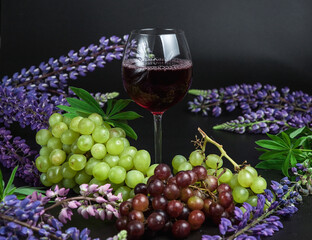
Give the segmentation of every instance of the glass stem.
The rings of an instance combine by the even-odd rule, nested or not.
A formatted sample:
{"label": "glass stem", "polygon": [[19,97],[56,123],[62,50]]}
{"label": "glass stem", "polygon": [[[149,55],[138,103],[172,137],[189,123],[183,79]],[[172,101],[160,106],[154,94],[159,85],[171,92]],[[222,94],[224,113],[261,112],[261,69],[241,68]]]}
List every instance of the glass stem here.
{"label": "glass stem", "polygon": [[162,163],[162,122],[162,114],[153,114],[154,122],[154,138],[155,156],[155,163],[158,164]]}

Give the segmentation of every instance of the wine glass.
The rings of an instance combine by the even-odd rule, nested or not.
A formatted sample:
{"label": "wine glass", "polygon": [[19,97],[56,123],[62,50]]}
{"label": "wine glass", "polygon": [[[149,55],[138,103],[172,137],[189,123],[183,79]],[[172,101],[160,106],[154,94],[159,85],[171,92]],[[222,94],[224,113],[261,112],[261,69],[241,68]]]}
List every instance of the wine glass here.
{"label": "wine glass", "polygon": [[169,108],[181,100],[186,94],[191,84],[192,78],[192,63],[189,48],[183,31],[172,29],[148,28],[132,31],[129,37],[124,51],[124,55],[122,63],[122,76],[124,88],[130,97],[139,105],[148,110],[153,114],[154,122],[154,135],[155,157],[155,163],[162,163],[162,129],[161,122],[163,113]]}

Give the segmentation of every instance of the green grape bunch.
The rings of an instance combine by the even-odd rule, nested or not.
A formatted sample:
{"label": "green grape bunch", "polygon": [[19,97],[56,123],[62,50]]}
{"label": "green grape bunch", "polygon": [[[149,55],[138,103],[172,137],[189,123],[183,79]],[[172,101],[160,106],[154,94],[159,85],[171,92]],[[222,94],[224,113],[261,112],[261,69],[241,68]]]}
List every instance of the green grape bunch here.
{"label": "green grape bunch", "polygon": [[37,144],[41,145],[41,149],[35,163],[37,168],[41,173],[40,179],[43,185],[49,187],[57,184],[57,185],[73,189],[77,191],[80,185],[85,183],[103,185],[110,182],[116,194],[121,192],[124,200],[134,195],[133,189],[137,184],[147,182],[148,177],[153,176],[156,164],[151,166],[151,158],[149,152],[145,150],[137,150],[133,145],[132,147],[126,137],[126,133],[122,128],[116,127],[112,127],[104,121],[102,116],[97,113],[92,113],[87,117],[77,116],[72,119],[59,113],[53,113],[49,119],[49,129],[42,129],[37,132],[36,137]]}

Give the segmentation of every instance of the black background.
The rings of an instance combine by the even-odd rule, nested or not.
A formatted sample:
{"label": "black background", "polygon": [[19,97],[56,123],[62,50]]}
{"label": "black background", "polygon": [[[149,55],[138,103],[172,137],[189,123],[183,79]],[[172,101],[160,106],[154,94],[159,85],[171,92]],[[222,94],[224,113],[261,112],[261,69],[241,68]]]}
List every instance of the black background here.
{"label": "black background", "polygon": [[[216,1],[206,0],[188,1],[184,0],[176,1],[122,0],[116,1],[90,0],[60,1],[44,0],[1,0],[1,37],[0,60],[0,76],[11,75],[24,67],[28,68],[50,58],[64,55],[71,49],[77,50],[81,47],[97,42],[101,36],[124,35],[137,28],[154,27],[179,28],[184,30],[188,40],[194,63],[194,74],[192,88],[209,89],[240,83],[252,83],[257,82],[273,84],[279,87],[288,86],[293,90],[302,90],[312,94],[312,2],[308,0],[230,0]],[[223,145],[230,155],[238,162],[248,161],[255,165],[259,154],[255,149],[254,141],[265,137],[245,134],[240,136],[235,134],[210,130],[213,125],[232,119],[237,116],[238,112],[227,114],[219,118],[205,118],[187,112],[187,101],[192,98],[188,96],[182,101],[164,114],[163,131],[163,157],[166,162],[170,161],[175,154],[182,154],[186,156],[194,149],[190,142],[197,133],[197,127],[201,127],[211,136]],[[106,64],[105,69],[99,69],[71,83],[91,91],[119,91],[122,97],[127,97],[122,86],[120,72],[120,60]],[[299,207],[299,213],[285,222],[285,229],[275,235],[272,239],[309,239],[308,234],[312,212],[308,204],[312,198],[307,198],[304,205]],[[152,117],[148,112],[132,104],[131,108],[144,116],[140,119],[131,123],[140,138],[136,142],[132,142],[137,148],[146,149],[153,154],[153,138]],[[116,232],[112,227],[106,227],[103,223],[91,220],[86,223],[77,215],[71,225],[87,226],[93,230],[94,236],[107,237]],[[26,137],[29,144],[34,145],[33,136],[28,129],[22,130],[18,127],[14,127],[13,132]],[[277,171],[261,171],[262,175],[270,179],[280,180],[281,176]],[[201,235],[209,233],[212,228],[206,226],[192,235],[192,239],[199,239]],[[212,148],[207,151],[216,151]]]}

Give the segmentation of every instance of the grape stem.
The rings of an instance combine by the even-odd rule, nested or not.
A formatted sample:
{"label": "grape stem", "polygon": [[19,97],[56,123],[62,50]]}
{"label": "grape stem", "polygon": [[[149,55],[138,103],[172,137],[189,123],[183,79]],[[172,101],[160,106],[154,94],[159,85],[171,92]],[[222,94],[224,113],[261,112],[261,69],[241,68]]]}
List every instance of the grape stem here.
{"label": "grape stem", "polygon": [[209,196],[211,196],[214,200],[215,202],[217,199],[214,193],[209,190],[206,185],[204,181],[203,183],[205,187],[206,188],[202,188],[192,185],[188,186],[190,187],[198,190],[201,191],[207,192]]}
{"label": "grape stem", "polygon": [[224,157],[228,159],[234,167],[235,172],[240,170],[240,166],[229,156],[223,148],[223,146],[212,139],[202,130],[199,127],[198,130],[204,139],[203,149],[201,150],[205,151],[205,147],[207,142],[209,142],[217,147],[221,153],[220,158]]}

